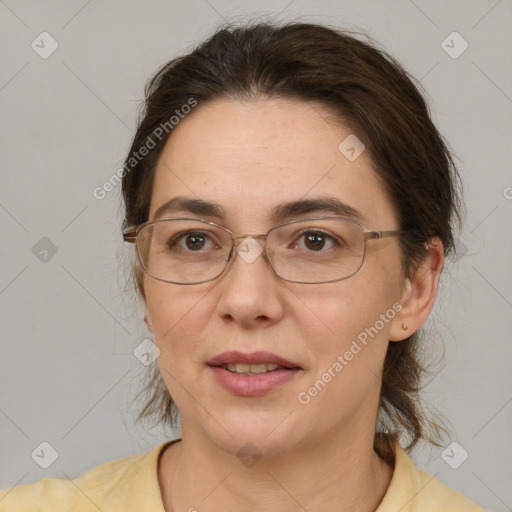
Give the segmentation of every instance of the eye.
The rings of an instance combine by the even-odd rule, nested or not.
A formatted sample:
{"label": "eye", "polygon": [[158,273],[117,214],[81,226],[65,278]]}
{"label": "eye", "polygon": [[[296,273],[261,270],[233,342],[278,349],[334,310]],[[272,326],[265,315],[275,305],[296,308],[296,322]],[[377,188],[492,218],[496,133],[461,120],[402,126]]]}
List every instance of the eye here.
{"label": "eye", "polygon": [[304,247],[310,251],[317,252],[322,252],[322,250],[326,248],[325,246],[329,243],[327,250],[340,245],[338,241],[332,236],[322,231],[316,230],[308,230],[300,234],[299,238],[304,240]]}
{"label": "eye", "polygon": [[[213,247],[217,246],[206,233],[198,231],[187,231],[175,235],[169,240],[167,245],[171,249],[175,249],[192,252],[201,252],[201,250],[208,247],[208,241]],[[185,245],[182,245],[184,241]]]}

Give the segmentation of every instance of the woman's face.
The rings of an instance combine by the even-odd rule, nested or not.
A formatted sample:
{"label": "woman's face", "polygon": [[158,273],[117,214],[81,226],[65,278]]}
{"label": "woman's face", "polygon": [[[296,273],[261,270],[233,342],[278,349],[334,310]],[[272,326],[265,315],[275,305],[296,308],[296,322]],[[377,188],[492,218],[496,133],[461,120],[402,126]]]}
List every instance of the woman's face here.
{"label": "woman's face", "polygon": [[[195,285],[168,284],[145,276],[146,321],[160,351],[159,364],[164,381],[181,412],[184,435],[199,435],[232,454],[250,442],[261,452],[277,454],[320,443],[328,436],[339,436],[346,440],[373,436],[378,408],[383,363],[392,328],[396,329],[402,279],[398,238],[368,240],[365,261],[358,273],[343,281],[320,284],[302,284],[283,281],[274,274],[262,255],[250,263],[238,254],[229,272],[214,281]],[[150,221],[160,205],[179,195],[220,204],[226,213],[223,219],[180,210],[166,216],[206,218],[239,233],[264,234],[274,225],[270,216],[274,207],[281,203],[326,197],[335,198],[361,213],[361,223],[369,230],[399,230],[395,212],[382,184],[365,151],[355,160],[347,158],[338,148],[351,131],[331,122],[320,104],[278,99],[262,99],[253,101],[220,100],[198,107],[173,130],[157,165],[150,210]],[[220,385],[208,361],[226,351],[246,353],[268,351],[301,367],[289,379],[269,391],[255,396],[244,396]],[[313,211],[288,220],[333,214],[325,211]]]}

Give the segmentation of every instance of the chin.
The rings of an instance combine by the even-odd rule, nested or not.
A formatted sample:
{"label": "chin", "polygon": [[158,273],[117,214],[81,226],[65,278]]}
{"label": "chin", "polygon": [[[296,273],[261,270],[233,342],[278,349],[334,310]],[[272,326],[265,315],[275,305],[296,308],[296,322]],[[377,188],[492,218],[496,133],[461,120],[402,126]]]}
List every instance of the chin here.
{"label": "chin", "polygon": [[214,421],[209,423],[209,427],[205,431],[211,442],[224,451],[239,458],[250,457],[260,458],[265,457],[273,457],[283,455],[289,451],[296,449],[296,445],[301,442],[303,429],[298,429],[296,425],[286,420],[286,414],[279,415],[275,414],[259,416],[253,413],[241,415],[222,415],[223,420],[222,425],[226,430],[220,426]]}

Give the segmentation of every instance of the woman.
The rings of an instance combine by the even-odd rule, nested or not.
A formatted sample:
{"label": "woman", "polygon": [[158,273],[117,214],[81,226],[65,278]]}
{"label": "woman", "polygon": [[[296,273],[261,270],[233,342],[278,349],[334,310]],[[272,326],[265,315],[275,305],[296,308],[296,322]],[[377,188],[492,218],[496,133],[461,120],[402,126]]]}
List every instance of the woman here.
{"label": "woman", "polygon": [[18,510],[35,502],[44,510],[257,511],[478,511],[483,509],[413,465],[399,439],[410,449],[421,439],[439,444],[442,427],[422,416],[417,394],[423,369],[418,354],[420,329],[432,310],[445,257],[453,250],[453,228],[459,217],[458,175],[446,145],[430,119],[426,103],[405,71],[388,54],[348,33],[318,24],[257,24],[222,28],[189,54],[168,63],[148,83],[144,111],[124,166],[125,241],[136,243],[135,280],[145,306],[144,320],[154,339],[159,364],[149,383],[153,393],[139,417],[154,415],[174,426],[177,410],[181,413],[182,438],[159,446],[152,452],[98,466],[73,481],[50,479],[12,489],[0,497],[3,510]]}

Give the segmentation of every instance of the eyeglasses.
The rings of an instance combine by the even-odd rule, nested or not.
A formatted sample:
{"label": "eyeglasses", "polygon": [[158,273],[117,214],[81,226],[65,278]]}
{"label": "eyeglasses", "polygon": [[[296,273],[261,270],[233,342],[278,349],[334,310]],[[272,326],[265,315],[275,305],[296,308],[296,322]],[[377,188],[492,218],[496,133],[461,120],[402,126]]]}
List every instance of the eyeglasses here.
{"label": "eyeglasses", "polygon": [[[335,282],[349,278],[358,272],[364,261],[367,240],[398,236],[404,231],[369,231],[356,221],[338,217],[316,217],[290,221],[274,226],[265,234],[256,235],[246,234],[236,234],[221,225],[209,221],[190,218],[168,218],[150,221],[123,229],[124,241],[136,244],[138,259],[144,271],[154,279],[170,283],[186,285],[209,282],[223,274],[234,259],[234,248],[247,263],[251,263],[263,252],[275,275],[286,281],[307,284]],[[256,241],[257,237],[265,240],[263,247]]]}

